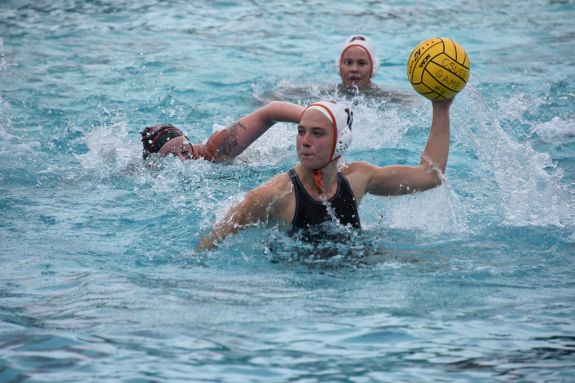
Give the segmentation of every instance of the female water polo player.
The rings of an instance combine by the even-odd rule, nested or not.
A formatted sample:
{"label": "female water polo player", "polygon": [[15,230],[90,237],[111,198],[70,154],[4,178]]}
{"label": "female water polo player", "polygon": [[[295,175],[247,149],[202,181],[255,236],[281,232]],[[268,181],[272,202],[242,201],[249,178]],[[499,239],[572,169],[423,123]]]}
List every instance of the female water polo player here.
{"label": "female water polo player", "polygon": [[290,103],[277,101],[272,102],[244,117],[230,127],[212,134],[204,144],[191,144],[181,130],[170,124],[163,124],[147,127],[140,133],[143,146],[143,158],[146,159],[154,153],[160,156],[174,155],[182,160],[194,159],[192,160],[202,159],[217,163],[231,160],[242,152],[259,137],[277,122],[299,122],[304,107]]}
{"label": "female water polo player", "polygon": [[367,36],[359,35],[351,35],[345,42],[342,48],[336,63],[341,80],[341,84],[345,87],[356,87],[361,90],[369,88],[372,86],[371,80],[378,70],[379,64],[379,60],[375,53],[375,48],[372,42]]}
{"label": "female water polo player", "polygon": [[379,86],[372,83],[372,79],[379,69],[379,58],[377,57],[375,47],[370,38],[364,35],[352,35],[346,39],[336,60],[336,64],[342,82],[338,86],[338,91],[344,95],[353,96],[361,94],[366,96],[382,98],[388,101],[397,102],[404,101],[412,98],[410,94],[386,90]]}
{"label": "female water polo player", "polygon": [[351,35],[345,40],[335,61],[337,69],[341,82],[337,84],[336,88],[314,89],[310,86],[297,86],[283,85],[270,94],[265,94],[261,99],[266,100],[299,100],[311,96],[312,90],[316,97],[333,97],[339,95],[349,98],[360,95],[392,102],[404,102],[413,100],[412,94],[395,90],[391,91],[373,83],[372,79],[376,74],[379,68],[379,61],[374,44],[370,38],[364,35]]}
{"label": "female water polo player", "polygon": [[228,235],[261,222],[277,222],[287,224],[296,229],[304,230],[326,222],[360,228],[358,209],[359,204],[366,193],[385,196],[407,194],[432,188],[441,184],[440,172],[445,172],[448,157],[450,134],[449,110],[453,99],[432,102],[433,109],[431,131],[418,166],[396,165],[381,167],[364,162],[354,162],[340,167],[339,159],[351,143],[351,133],[353,118],[351,110],[341,104],[323,101],[312,104],[304,110],[297,128],[296,145],[299,163],[289,171],[276,176],[266,183],[248,193],[242,201],[230,209],[223,220],[215,225],[211,233],[199,243],[198,249],[209,249]]}

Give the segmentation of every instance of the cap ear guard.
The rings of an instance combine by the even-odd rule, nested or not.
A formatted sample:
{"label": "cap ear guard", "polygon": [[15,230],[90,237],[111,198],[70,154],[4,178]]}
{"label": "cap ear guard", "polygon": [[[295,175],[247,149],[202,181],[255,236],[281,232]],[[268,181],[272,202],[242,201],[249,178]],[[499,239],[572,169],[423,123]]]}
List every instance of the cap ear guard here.
{"label": "cap ear guard", "polygon": [[353,112],[350,108],[346,107],[344,111],[347,115],[344,126],[338,129],[338,134],[336,146],[334,153],[333,158],[339,157],[345,153],[351,145],[352,141],[352,132],[353,116]]}
{"label": "cap ear guard", "polygon": [[352,136],[353,112],[349,106],[331,101],[319,101],[308,106],[306,109],[316,109],[324,113],[331,123],[334,128],[334,142],[332,154],[328,162],[329,162],[341,156],[351,146],[352,140]]}

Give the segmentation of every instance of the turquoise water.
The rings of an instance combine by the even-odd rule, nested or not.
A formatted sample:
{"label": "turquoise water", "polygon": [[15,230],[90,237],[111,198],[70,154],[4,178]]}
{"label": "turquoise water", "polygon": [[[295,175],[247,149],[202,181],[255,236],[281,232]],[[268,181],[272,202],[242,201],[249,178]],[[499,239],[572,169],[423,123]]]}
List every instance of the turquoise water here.
{"label": "turquoise water", "polygon": [[[327,1],[210,2],[15,0],[0,3],[0,301],[0,382],[390,382],[459,381],[569,382],[575,380],[575,38],[573,1],[511,1],[359,2],[337,5]],[[406,78],[406,62],[412,48],[427,37],[450,36],[466,48],[472,63],[471,80],[452,108],[452,145],[444,186],[424,193],[395,199],[366,197],[360,209],[364,231],[345,244],[325,244],[343,255],[321,260],[303,255],[312,250],[275,228],[255,228],[229,238],[220,249],[200,254],[193,250],[200,237],[245,192],[296,163],[294,125],[277,124],[230,165],[164,159],[160,171],[142,167],[138,132],[146,125],[171,121],[197,142],[275,97],[305,104],[338,84],[334,60],[345,37],[358,32],[373,37],[382,65],[374,81],[383,87],[414,94],[412,102],[398,103],[355,97],[354,143],[346,160],[366,160],[380,165],[417,162],[430,124],[430,103],[412,92]]]}

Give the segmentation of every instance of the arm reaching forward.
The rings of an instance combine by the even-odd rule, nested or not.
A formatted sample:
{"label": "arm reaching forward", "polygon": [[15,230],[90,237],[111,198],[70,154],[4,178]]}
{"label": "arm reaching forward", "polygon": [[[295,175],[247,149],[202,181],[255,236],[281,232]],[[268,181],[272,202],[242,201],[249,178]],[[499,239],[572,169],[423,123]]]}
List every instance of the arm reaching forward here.
{"label": "arm reaching forward", "polygon": [[225,216],[225,218],[214,225],[209,235],[201,239],[197,247],[199,251],[211,249],[218,243],[229,235],[246,229],[250,226],[273,219],[281,218],[281,213],[284,208],[289,195],[289,189],[285,187],[289,179],[287,174],[283,173],[273,178],[268,182],[248,192],[242,201],[232,207]]}
{"label": "arm reaching forward", "polygon": [[230,160],[234,158],[241,153],[258,138],[277,122],[287,122],[298,123],[304,108],[298,105],[287,102],[274,101],[242,118],[231,127],[215,133],[208,139],[205,145],[205,149],[204,158],[210,161],[217,162],[222,162]]}

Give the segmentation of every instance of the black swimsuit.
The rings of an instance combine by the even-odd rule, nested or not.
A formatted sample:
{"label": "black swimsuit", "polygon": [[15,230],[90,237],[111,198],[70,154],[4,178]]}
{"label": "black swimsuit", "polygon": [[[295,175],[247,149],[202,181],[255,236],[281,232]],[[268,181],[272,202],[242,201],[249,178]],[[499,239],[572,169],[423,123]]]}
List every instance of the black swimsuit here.
{"label": "black swimsuit", "polygon": [[301,229],[337,219],[340,224],[345,226],[350,225],[354,228],[360,229],[361,227],[357,205],[353,192],[346,178],[338,171],[337,178],[338,185],[335,195],[327,201],[327,203],[314,200],[305,189],[295,170],[291,169],[288,173],[294,186],[296,201],[296,205],[294,217],[292,223],[294,229],[299,228]]}

